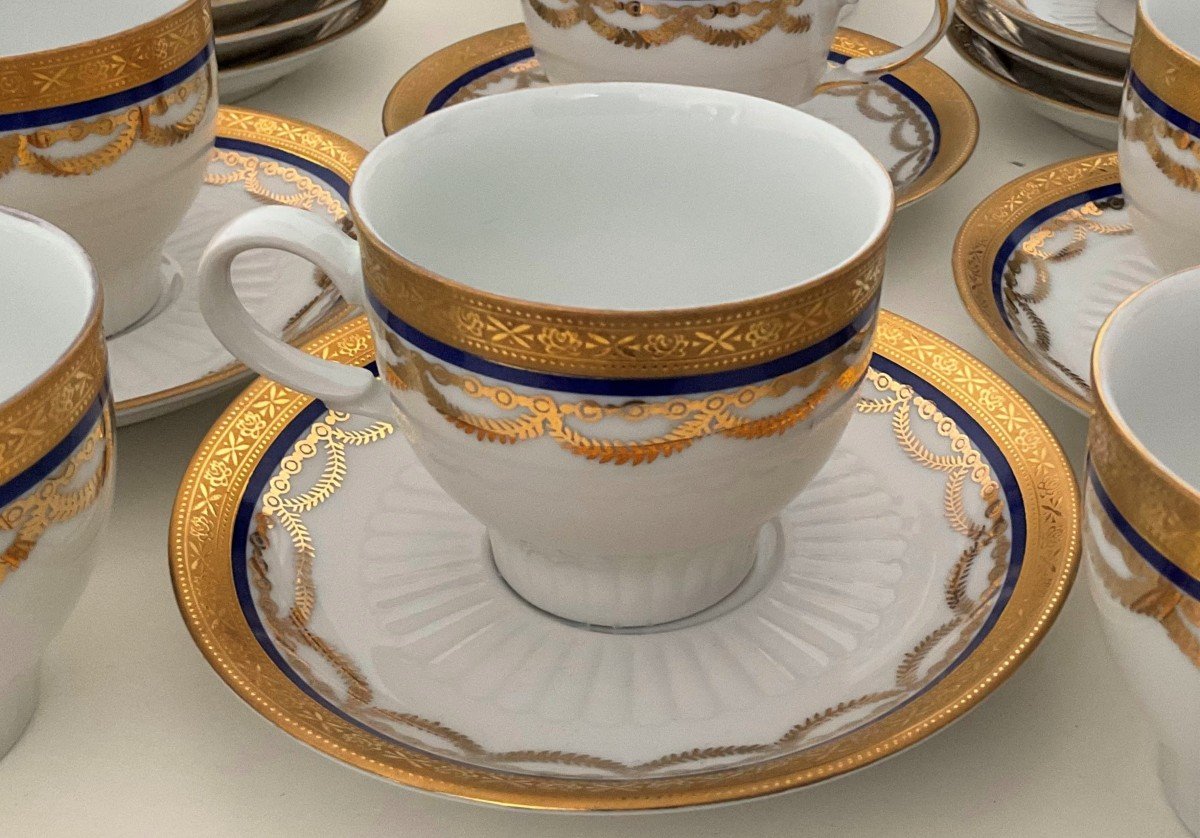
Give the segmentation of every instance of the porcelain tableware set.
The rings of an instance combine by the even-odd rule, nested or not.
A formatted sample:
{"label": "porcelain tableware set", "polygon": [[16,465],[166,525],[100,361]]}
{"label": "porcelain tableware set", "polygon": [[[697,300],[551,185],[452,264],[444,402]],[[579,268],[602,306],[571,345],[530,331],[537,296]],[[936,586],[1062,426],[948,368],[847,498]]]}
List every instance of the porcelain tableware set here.
{"label": "porcelain tableware set", "polygon": [[957,7],[948,40],[965,60],[1007,92],[1013,100],[1086,140],[1110,149],[1116,145],[1116,125],[1125,73],[1128,69],[1135,3],[1131,0],[965,0]]}

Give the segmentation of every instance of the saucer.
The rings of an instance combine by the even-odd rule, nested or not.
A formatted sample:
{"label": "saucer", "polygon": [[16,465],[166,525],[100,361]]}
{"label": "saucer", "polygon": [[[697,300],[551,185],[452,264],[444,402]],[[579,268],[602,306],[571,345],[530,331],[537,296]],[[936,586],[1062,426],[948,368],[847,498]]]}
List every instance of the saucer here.
{"label": "saucer", "polygon": [[[182,223],[165,244],[168,280],[158,304],[143,320],[107,341],[114,398],[119,425],[145,420],[196,402],[225,387],[252,377],[248,369],[235,360],[209,331],[201,314],[194,277],[201,253],[217,230],[236,216],[260,205],[277,203],[297,206],[319,213],[338,223],[348,224],[347,187],[366,151],[344,138],[309,124],[255,111],[222,107],[218,113],[217,136],[201,191]],[[303,259],[277,251],[261,250],[243,256],[234,267],[234,283],[260,324],[296,344],[306,343],[326,328],[344,321],[352,311],[325,277]]]}
{"label": "saucer", "polygon": [[1100,0],[986,0],[1009,21],[1018,32],[1041,42],[1050,44],[1098,69],[1122,70],[1128,66],[1132,36],[1108,23],[1100,13]]}
{"label": "saucer", "polygon": [[[644,633],[610,633],[565,623],[527,605],[496,575],[481,526],[442,492],[391,426],[329,412],[321,403],[260,378],[215,423],[190,464],[171,515],[170,563],[178,604],[197,645],[227,684],[252,707],[293,737],[338,761],[404,785],[481,802],[563,810],[641,810],[703,805],[762,796],[832,778],[875,762],[928,737],[976,706],[1028,657],[1052,624],[1075,575],[1079,544],[1076,487],[1072,470],[1045,424],[1009,385],[956,346],[899,316],[882,312],[873,360],[845,438],[820,476],[761,536],[758,566],[730,599],[686,623]],[[308,344],[308,351],[346,363],[368,365],[374,356],[366,319],[357,319]]]}
{"label": "saucer", "polygon": [[[947,182],[971,157],[979,133],[978,115],[968,95],[948,74],[926,59],[864,87],[840,88],[817,96],[801,109],[849,132],[880,160],[888,170],[896,188],[898,209],[913,204]],[[384,131],[390,135],[426,114],[469,99],[547,83],[534,55],[523,23],[486,32],[458,42],[423,59],[397,82],[385,103],[383,115]],[[839,30],[829,59],[842,63],[849,57],[880,54],[896,49],[892,43],[846,28]]]}
{"label": "saucer", "polygon": [[1110,312],[1128,296],[1161,274],[1133,233],[1119,183],[1117,154],[1109,153],[1068,160],[1025,175],[994,191],[970,216],[961,229],[954,248],[953,265],[958,290],[971,316],[997,345],[1044,388],[1084,414],[1091,414],[1090,357],[1096,334]]}

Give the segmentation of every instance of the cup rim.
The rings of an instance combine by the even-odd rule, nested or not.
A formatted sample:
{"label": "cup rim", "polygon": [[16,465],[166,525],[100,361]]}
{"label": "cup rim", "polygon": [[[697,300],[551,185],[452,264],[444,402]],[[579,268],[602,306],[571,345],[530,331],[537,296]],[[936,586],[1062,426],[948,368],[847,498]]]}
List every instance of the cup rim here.
{"label": "cup rim", "polygon": [[189,7],[205,5],[205,0],[181,0],[166,11],[160,14],[109,34],[85,40],[73,42],[41,50],[0,55],[0,71],[15,70],[20,64],[67,58],[76,50],[92,50],[106,48],[112,42],[121,40],[163,23]]}
{"label": "cup rim", "polygon": [[[851,135],[831,124],[788,106],[735,92],[681,85],[639,82],[603,82],[551,86],[510,92],[501,97],[485,97],[461,103],[427,115],[387,137],[366,156],[351,185],[349,203],[357,229],[391,259],[425,282],[493,308],[508,309],[515,307],[536,317],[549,319],[557,317],[596,318],[644,326],[664,320],[710,317],[729,317],[744,311],[780,303],[801,292],[809,293],[835,281],[871,261],[886,242],[896,211],[895,191],[890,177],[880,162]],[[746,100],[758,108],[776,109],[788,119],[819,124],[825,130],[849,144],[878,176],[885,189],[881,190],[886,208],[871,234],[844,260],[822,272],[766,294],[698,306],[684,306],[649,309],[605,309],[539,302],[483,290],[431,270],[409,259],[385,241],[362,211],[358,199],[375,167],[384,165],[389,147],[399,145],[406,131],[429,120],[453,119],[459,109],[497,107],[497,102],[512,101],[511,97],[554,97],[590,91],[641,90],[678,98],[700,94],[708,98],[734,102]]]}
{"label": "cup rim", "polygon": [[99,280],[91,258],[77,241],[59,227],[33,214],[0,204],[0,216],[6,216],[35,225],[58,239],[63,246],[80,258],[91,293],[90,305],[73,339],[40,373],[4,400],[0,400],[0,417],[44,385],[72,361],[90,340],[93,333],[101,330],[103,304]]}
{"label": "cup rim", "polygon": [[[1150,0],[1146,2],[1137,2],[1137,22],[1139,26],[1144,27],[1157,40],[1180,59],[1193,64],[1200,64],[1200,55],[1183,48],[1176,40],[1167,35],[1159,23],[1154,20],[1149,12]],[[1132,46],[1136,47],[1138,39],[1136,37]]]}
{"label": "cup rim", "polygon": [[1096,416],[1109,426],[1146,466],[1167,484],[1168,488],[1200,505],[1200,488],[1185,479],[1147,448],[1125,419],[1110,388],[1109,379],[1101,373],[1107,366],[1106,357],[1110,351],[1110,344],[1121,339],[1123,325],[1121,320],[1139,306],[1148,305],[1157,294],[1175,285],[1189,282],[1200,283],[1200,267],[1193,267],[1169,275],[1142,287],[1125,299],[1110,313],[1099,330],[1092,351],[1091,368]]}

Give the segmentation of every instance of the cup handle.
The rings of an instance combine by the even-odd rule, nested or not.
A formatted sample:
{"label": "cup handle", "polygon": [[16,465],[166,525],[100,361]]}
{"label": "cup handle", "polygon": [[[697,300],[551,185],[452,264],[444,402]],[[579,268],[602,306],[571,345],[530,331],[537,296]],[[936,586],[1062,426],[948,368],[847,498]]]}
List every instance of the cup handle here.
{"label": "cup handle", "polygon": [[935,16],[922,34],[912,43],[882,55],[855,57],[838,66],[829,69],[821,82],[815,89],[814,94],[819,94],[831,89],[848,85],[866,84],[921,58],[931,50],[945,33],[951,22],[956,0],[935,0],[936,5]]}
{"label": "cup handle", "polygon": [[275,206],[254,209],[231,221],[214,236],[199,262],[200,309],[211,331],[234,356],[261,375],[319,399],[335,410],[393,422],[397,418],[386,385],[370,371],[310,356],[266,331],[252,318],[238,298],[232,284],[231,267],[236,256],[249,249],[270,248],[291,253],[309,261],[328,275],[344,299],[365,309],[366,303],[358,243],[323,219],[302,209]]}

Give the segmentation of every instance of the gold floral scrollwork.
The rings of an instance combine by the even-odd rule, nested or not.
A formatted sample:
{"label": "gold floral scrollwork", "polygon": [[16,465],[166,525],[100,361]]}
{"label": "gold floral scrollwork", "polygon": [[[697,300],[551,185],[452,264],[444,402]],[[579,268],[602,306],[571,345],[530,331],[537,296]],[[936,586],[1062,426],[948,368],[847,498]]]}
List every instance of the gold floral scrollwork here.
{"label": "gold floral scrollwork", "polygon": [[[111,417],[106,409],[88,436],[63,464],[32,490],[0,510],[0,533],[11,534],[11,539],[0,554],[0,584],[29,558],[43,535],[51,526],[69,521],[93,505],[100,495],[111,471],[113,456]],[[78,475],[93,459],[102,445],[103,450],[99,464],[87,479],[79,484]]]}
{"label": "gold floral scrollwork", "polygon": [[[618,404],[603,404],[591,399],[574,402],[559,401],[547,394],[525,395],[503,385],[488,385],[476,378],[458,374],[431,361],[389,332],[386,340],[394,358],[385,365],[387,381],[399,389],[419,392],[445,420],[481,441],[508,444],[549,437],[570,453],[604,464],[639,465],[682,452],[704,437],[719,435],[735,439],[749,440],[778,435],[808,418],[834,394],[855,389],[867,367],[870,332],[863,332],[827,358],[766,382],[695,398],[673,398],[661,401],[629,401]],[[643,440],[598,439],[574,426],[594,424],[611,417],[634,423],[655,419],[670,421],[671,430]],[[782,398],[800,388],[813,388],[802,399],[779,412],[750,419],[740,412],[765,399]],[[499,409],[501,416],[470,412],[454,404],[441,388],[446,388]]]}
{"label": "gold floral scrollwork", "polygon": [[[1192,664],[1200,669],[1200,602],[1186,595],[1149,565],[1123,536],[1099,501],[1094,490],[1089,487],[1087,501],[1090,526],[1086,533],[1086,548],[1091,557],[1091,565],[1109,595],[1129,611],[1156,620],[1170,639]],[[1120,566],[1114,569],[1105,556],[1114,551],[1120,560]],[[1107,551],[1100,543],[1100,536],[1111,549]]]}
{"label": "gold floral scrollwork", "polygon": [[[1126,112],[1122,121],[1121,130],[1125,140],[1142,144],[1157,168],[1171,183],[1192,192],[1200,192],[1200,140],[1185,130],[1174,125],[1152,110],[1130,85],[1126,87]],[[1168,149],[1173,149],[1191,160],[1185,162],[1172,154]]]}
{"label": "gold floral scrollwork", "polygon": [[[56,127],[35,129],[26,133],[14,133],[0,136],[0,177],[18,170],[55,177],[80,176],[89,175],[114,165],[141,141],[152,147],[172,146],[189,138],[205,120],[214,88],[211,65],[206,65],[183,84],[146,102],[117,113],[113,113]],[[80,154],[63,156],[43,153],[63,144],[85,141],[92,137],[107,138],[102,146]],[[173,107],[194,101],[193,107],[179,119],[164,126],[155,122]]]}
{"label": "gold floral scrollwork", "polygon": [[[277,161],[218,147],[211,152],[211,161],[226,166],[226,171],[214,171],[211,165],[205,176],[205,183],[214,186],[241,183],[247,192],[264,203],[289,206],[309,210],[321,209],[337,222],[347,218],[348,210],[342,198],[324,185],[295,167]],[[282,191],[269,184],[272,179],[286,186],[288,191]]]}
{"label": "gold floral scrollwork", "polygon": [[[565,5],[555,6],[539,0],[525,0],[539,18],[554,28],[567,29],[583,23],[612,44],[635,49],[647,49],[666,45],[686,36],[712,46],[735,48],[755,43],[767,34],[777,29],[786,34],[808,33],[812,25],[811,15],[791,13],[803,5],[804,0],[745,0],[741,2],[673,4],[648,0],[565,0]],[[603,16],[626,16],[631,20],[653,19],[659,23],[644,28],[618,25]],[[732,21],[745,16],[757,18],[751,22],[736,26],[723,27],[711,23],[722,18]]]}
{"label": "gold floral scrollwork", "polygon": [[934,146],[931,126],[912,102],[897,91],[883,84],[874,84],[855,87],[841,87],[825,90],[822,95],[837,98],[852,98],[860,115],[869,121],[889,125],[889,146],[902,156],[888,167],[889,175],[895,184],[900,185],[922,173],[932,158]]}

